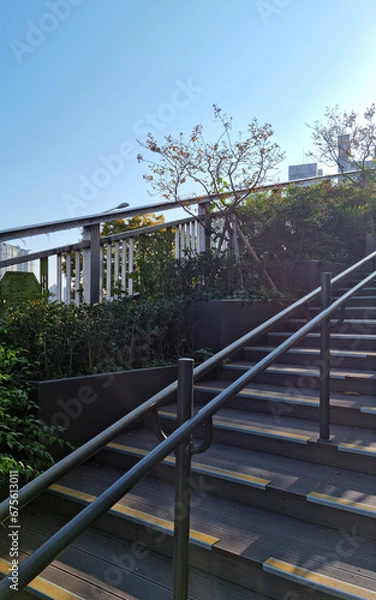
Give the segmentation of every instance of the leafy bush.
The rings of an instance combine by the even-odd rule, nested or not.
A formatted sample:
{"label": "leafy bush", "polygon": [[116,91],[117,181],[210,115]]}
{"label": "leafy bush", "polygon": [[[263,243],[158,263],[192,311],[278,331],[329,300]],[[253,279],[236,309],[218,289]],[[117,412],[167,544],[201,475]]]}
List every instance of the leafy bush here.
{"label": "leafy bush", "polygon": [[53,459],[48,449],[49,445],[58,440],[59,430],[55,427],[49,427],[37,418],[37,406],[29,399],[28,386],[24,379],[29,376],[29,364],[25,357],[20,356],[17,352],[7,349],[0,345],[0,488],[6,483],[9,471],[14,470],[18,471],[21,483],[33,478],[53,464]]}
{"label": "leafy bush", "polygon": [[156,298],[152,299],[142,299],[126,298],[109,303],[77,306],[58,303],[49,303],[44,297],[7,310],[3,315],[1,322],[2,326],[1,341],[9,347],[23,349],[23,355],[32,359],[31,370],[32,379],[50,379],[158,365],[174,360],[189,349],[189,334],[187,304],[183,299],[177,298],[166,300]]}
{"label": "leafy bush", "polygon": [[376,214],[376,187],[371,183],[366,187],[361,188],[345,183],[335,185],[328,181],[315,185],[302,187],[292,186],[282,190],[257,194],[249,198],[240,210],[239,218],[242,222],[247,234],[256,251],[266,264],[272,264],[276,261],[292,261],[308,259],[352,263],[364,256],[366,233],[374,233],[373,225]]}

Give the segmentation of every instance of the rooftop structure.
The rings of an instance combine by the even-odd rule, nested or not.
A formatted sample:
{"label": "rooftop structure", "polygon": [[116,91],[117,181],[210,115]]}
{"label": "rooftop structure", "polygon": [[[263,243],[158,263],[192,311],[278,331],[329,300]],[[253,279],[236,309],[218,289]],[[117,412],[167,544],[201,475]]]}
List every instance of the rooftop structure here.
{"label": "rooftop structure", "polygon": [[[1,241],[0,246],[0,261],[15,258],[21,256],[26,256],[29,252],[29,250],[23,249],[18,246],[15,246]],[[6,267],[0,268],[0,277],[2,277],[6,271],[13,271],[32,272],[32,262],[10,265]]]}

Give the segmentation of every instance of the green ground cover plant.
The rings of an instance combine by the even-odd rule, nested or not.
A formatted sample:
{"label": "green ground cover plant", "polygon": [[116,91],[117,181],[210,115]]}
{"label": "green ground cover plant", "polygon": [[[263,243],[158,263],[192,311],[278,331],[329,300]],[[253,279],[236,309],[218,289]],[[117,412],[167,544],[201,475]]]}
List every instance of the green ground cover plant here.
{"label": "green ground cover plant", "polygon": [[0,494],[2,494],[2,488],[6,488],[7,479],[10,470],[17,471],[21,485],[39,474],[52,465],[54,461],[48,449],[51,444],[59,441],[59,429],[45,425],[37,416],[38,407],[30,398],[27,379],[30,375],[30,365],[23,353],[11,350],[0,344]]}

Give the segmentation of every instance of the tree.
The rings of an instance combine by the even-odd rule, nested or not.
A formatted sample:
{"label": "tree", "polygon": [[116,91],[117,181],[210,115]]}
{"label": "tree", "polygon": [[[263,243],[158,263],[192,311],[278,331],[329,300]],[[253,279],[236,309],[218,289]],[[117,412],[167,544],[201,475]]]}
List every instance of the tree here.
{"label": "tree", "polygon": [[[255,260],[259,262],[254,250],[248,243],[238,225],[235,211],[250,194],[265,182],[267,177],[285,157],[277,143],[272,142],[273,131],[270,124],[259,125],[256,118],[250,122],[246,136],[240,132],[236,140],[232,135],[232,119],[227,117],[215,103],[214,107],[214,119],[221,127],[220,135],[215,142],[209,143],[204,138],[202,125],[195,126],[187,141],[182,133],[176,139],[170,135],[164,138],[164,143],[160,145],[150,132],[145,142],[138,142],[142,147],[151,153],[152,159],[144,158],[140,153],[138,160],[147,164],[149,172],[143,176],[155,193],[179,203],[185,210],[190,211],[182,198],[189,185],[209,198],[213,207],[223,219],[222,231],[216,232],[218,241],[217,252],[219,253],[226,237],[233,249],[236,259],[239,260],[238,236],[240,237]],[[203,226],[207,227],[207,223],[202,221]],[[269,277],[269,283],[274,286]]]}
{"label": "tree", "polygon": [[[325,114],[326,121],[322,123],[316,120],[314,126],[307,125],[312,129],[312,136],[316,151],[307,154],[329,166],[337,165],[339,173],[343,173],[348,180],[359,185],[364,185],[372,174],[369,170],[370,163],[376,159],[376,142],[375,103],[365,110],[363,124],[359,122],[358,116],[354,111],[341,113],[337,104],[334,108],[327,108]],[[358,170],[360,175],[346,174],[346,170]]]}
{"label": "tree", "polygon": [[163,224],[165,221],[164,215],[149,214],[147,215],[135,216],[125,220],[121,219],[104,223],[101,228],[101,237],[103,237],[119,233],[130,230],[157,225]]}

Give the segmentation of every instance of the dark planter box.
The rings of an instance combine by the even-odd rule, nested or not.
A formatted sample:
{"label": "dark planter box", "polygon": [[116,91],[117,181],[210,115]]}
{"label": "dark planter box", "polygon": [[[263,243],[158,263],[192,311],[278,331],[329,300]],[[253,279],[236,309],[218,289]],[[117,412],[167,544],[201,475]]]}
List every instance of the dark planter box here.
{"label": "dark planter box", "polygon": [[321,285],[321,273],[326,272],[331,272],[333,277],[343,271],[348,266],[338,263],[328,262],[316,260],[300,260],[302,261],[287,262],[282,261],[277,263],[275,268],[269,268],[269,273],[277,287],[281,292],[289,294],[289,296],[293,295],[298,298],[313,290]]}
{"label": "dark planter box", "polygon": [[321,285],[321,274],[324,272],[330,272],[334,276],[343,271],[346,267],[345,265],[337,263],[309,260],[293,262],[290,267],[290,272],[291,284],[293,288],[297,288],[305,293],[313,290]]}
{"label": "dark planter box", "polygon": [[[78,447],[144,402],[177,378],[177,367],[159,367],[157,368],[134,370],[39,382],[35,384],[35,398],[39,408],[39,416],[47,425],[62,426],[65,432],[60,436]],[[53,451],[55,458],[63,453],[54,448]]]}
{"label": "dark planter box", "polygon": [[256,301],[253,303],[246,303],[240,300],[213,300],[196,302],[193,307],[194,319],[194,331],[195,349],[208,348],[218,351],[252,330],[256,327],[282,310],[288,304],[281,301]]}

